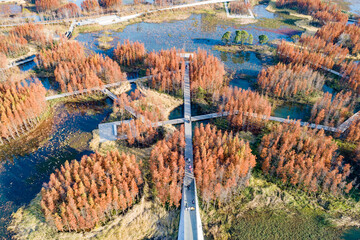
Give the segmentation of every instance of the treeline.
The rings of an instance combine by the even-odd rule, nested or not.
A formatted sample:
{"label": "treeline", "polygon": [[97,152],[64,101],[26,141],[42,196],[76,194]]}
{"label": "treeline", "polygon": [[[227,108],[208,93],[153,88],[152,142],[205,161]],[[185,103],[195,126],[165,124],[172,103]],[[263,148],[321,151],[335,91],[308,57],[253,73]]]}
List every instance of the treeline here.
{"label": "treeline", "polygon": [[[346,141],[354,143],[359,143],[359,158],[357,159],[360,159],[360,118],[359,116],[357,119],[353,121],[347,130],[343,134]],[[359,161],[359,166],[360,164],[360,160]]]}
{"label": "treeline", "polygon": [[34,79],[29,83],[25,81],[15,83],[12,81],[7,81],[0,84],[0,117],[1,121],[0,130],[0,144],[4,144],[5,141],[9,142],[11,139],[15,139],[35,127],[39,121],[40,116],[43,114],[46,108],[46,102],[45,97],[46,91],[41,82],[36,79]]}
{"label": "treeline", "polygon": [[247,15],[248,13],[248,9],[252,8],[252,5],[249,3],[248,3],[237,1],[233,2],[230,2],[229,5],[229,10],[231,14],[240,15]]}
{"label": "treeline", "polygon": [[8,35],[0,34],[0,53],[3,59],[5,54],[7,58],[8,57],[13,58],[26,54],[28,50],[27,44],[30,42],[43,47],[52,44],[52,36],[45,33],[43,25],[30,23],[27,23],[22,25],[16,26],[9,30]]}
{"label": "treeline", "polygon": [[208,53],[206,50],[198,49],[197,52],[190,56],[189,62],[189,74],[191,86],[192,97],[196,96],[197,92],[202,92],[204,91],[211,94],[215,91],[222,88],[225,84],[224,77],[226,72],[224,68],[224,64],[220,60],[214,56]]}
{"label": "treeline", "polygon": [[359,25],[355,24],[350,24],[334,22],[335,23],[329,23],[323,26],[316,32],[316,36],[326,41],[331,43],[338,44],[344,48],[347,48],[351,54],[355,55],[359,53],[360,49],[360,29]]}
{"label": "treeline", "polygon": [[183,182],[185,166],[184,154],[185,142],[184,128],[182,124],[180,131],[175,131],[169,138],[157,142],[152,151],[149,162],[150,164],[150,171],[155,193],[160,202],[164,205],[166,204],[170,207],[174,206],[179,208],[182,195],[181,191]]}
{"label": "treeline", "polygon": [[254,92],[250,90],[245,90],[237,88],[227,87],[229,88],[223,88],[220,92],[219,90],[215,91],[212,98],[214,103],[217,104],[220,113],[224,112],[228,112],[229,114],[227,118],[233,130],[238,131],[242,130],[249,131],[260,131],[264,126],[270,116],[271,112],[271,105],[269,101],[258,93]]}
{"label": "treeline", "polygon": [[303,14],[312,15],[314,19],[318,20],[319,23],[323,25],[329,22],[340,22],[345,23],[349,20],[347,14],[343,13],[339,7],[335,4],[326,3],[320,0],[276,0],[276,7],[281,8],[289,8],[294,9]]}
{"label": "treeline", "polygon": [[295,64],[307,64],[316,70],[323,67],[330,69],[332,69],[335,64],[341,64],[345,59],[348,53],[348,49],[345,49],[332,43],[328,43],[325,41],[317,37],[306,36],[302,36],[299,40],[302,46],[296,46],[283,40],[277,47],[277,52],[281,60]]}
{"label": "treeline", "polygon": [[310,129],[300,126],[300,122],[284,124],[276,125],[272,131],[263,137],[259,149],[262,161],[262,169],[265,174],[280,178],[284,184],[290,184],[309,193],[324,192],[334,195],[338,195],[344,192],[348,193],[352,187],[352,182],[348,183],[347,180],[351,170],[349,164],[344,164],[342,156],[337,154],[337,146],[336,142],[332,141],[332,138],[325,135],[323,130]]}
{"label": "treeline", "polygon": [[[36,0],[35,2],[36,10],[39,12],[46,12],[55,11],[58,17],[62,18],[79,16],[81,11],[77,5],[73,3],[69,3],[62,5],[62,0]],[[81,3],[81,8],[86,12],[93,12],[101,10],[99,9],[110,10],[117,10],[122,4],[122,0],[86,0]]]}
{"label": "treeline", "polygon": [[250,145],[242,140],[240,140],[238,136],[232,133],[223,132],[215,127],[211,127],[208,123],[205,128],[202,123],[199,127],[195,128],[193,141],[194,145],[194,172],[198,189],[200,189],[199,193],[203,202],[209,205],[212,200],[220,204],[225,203],[238,191],[241,186],[246,186],[251,175],[251,170],[256,164],[256,158],[251,152]]}
{"label": "treeline", "polygon": [[126,74],[122,72],[118,64],[108,57],[97,54],[86,56],[83,45],[75,41],[63,41],[49,49],[43,49],[39,54],[35,60],[39,68],[50,72],[54,71],[55,81],[59,83],[62,92],[70,92],[78,90],[88,89],[101,86],[105,83],[112,83],[126,80]]}
{"label": "treeline", "polygon": [[117,46],[114,50],[114,57],[118,62],[121,65],[128,66],[132,66],[143,63],[145,57],[146,51],[143,43],[137,42],[139,41],[133,42],[128,41],[130,40],[125,40],[123,44],[118,43]]}
{"label": "treeline", "polygon": [[355,93],[359,95],[360,93],[360,64],[352,61],[351,62],[343,64],[341,70],[342,77],[341,82],[346,88],[351,89]]}
{"label": "treeline", "polygon": [[74,3],[70,3],[66,4],[57,9],[56,12],[57,16],[61,18],[69,18],[76,17],[80,16],[81,12],[81,9]]}
{"label": "treeline", "polygon": [[318,100],[313,106],[311,113],[311,117],[309,121],[318,124],[322,124],[328,126],[337,126],[344,122],[353,112],[355,106],[355,102],[352,96],[351,92],[340,92],[334,96],[329,93],[325,93],[323,97]]}
{"label": "treeline", "polygon": [[129,122],[124,122],[120,125],[118,126],[117,131],[119,138],[119,139],[126,138],[126,142],[127,142],[129,146],[142,147],[148,147],[152,144],[153,144],[155,140],[157,140],[160,134],[157,130],[157,126],[153,126],[151,121],[148,119],[144,117],[140,118],[129,120]]}
{"label": "treeline", "polygon": [[147,75],[153,75],[149,81],[150,87],[159,91],[174,95],[179,95],[182,93],[182,89],[184,80],[185,68],[185,63],[183,59],[179,56],[180,52],[174,48],[170,50],[162,50],[157,53],[153,52],[149,53],[145,61],[146,66],[150,69],[147,70]]}
{"label": "treeline", "polygon": [[134,155],[121,154],[117,151],[113,151],[104,156],[97,153],[87,156],[83,156],[80,162],[74,160],[70,163],[67,161],[50,176],[50,181],[44,185],[41,191],[41,206],[46,218],[47,222],[54,225],[60,231],[71,231],[90,230],[99,224],[104,223],[114,215],[123,212],[128,208],[133,205],[140,193],[143,181],[141,172],[137,163]]}
{"label": "treeline", "polygon": [[311,69],[308,65],[292,64],[287,64],[279,63],[276,65],[262,70],[259,74],[257,83],[260,89],[262,89],[266,94],[285,98],[290,97],[294,97],[300,95],[304,96],[312,94],[317,91],[321,91],[325,81],[325,78],[318,72]]}

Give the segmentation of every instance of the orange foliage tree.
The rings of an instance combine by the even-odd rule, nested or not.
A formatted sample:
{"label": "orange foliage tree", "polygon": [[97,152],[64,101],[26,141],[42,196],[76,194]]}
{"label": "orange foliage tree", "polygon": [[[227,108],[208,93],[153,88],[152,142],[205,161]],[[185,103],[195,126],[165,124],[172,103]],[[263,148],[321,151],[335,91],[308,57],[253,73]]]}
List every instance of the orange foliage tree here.
{"label": "orange foliage tree", "polygon": [[258,76],[258,82],[259,87],[269,95],[273,95],[279,97],[293,97],[297,95],[308,95],[313,93],[316,91],[321,91],[325,81],[325,78],[318,72],[311,70],[308,65],[304,65],[306,66],[295,64],[296,65],[279,63],[275,66],[270,67],[261,71]]}
{"label": "orange foliage tree", "polygon": [[56,9],[60,7],[61,0],[35,0],[36,10],[39,12],[51,11]]}
{"label": "orange foliage tree", "polygon": [[197,91],[203,90],[207,93],[212,93],[216,90],[222,88],[225,84],[224,77],[225,73],[224,65],[219,59],[208,53],[204,50],[198,49],[199,50],[190,57],[189,70],[192,96],[196,95]]}
{"label": "orange foliage tree", "polygon": [[268,100],[259,94],[250,90],[246,90],[240,89],[236,87],[235,88],[229,87],[230,88],[225,88],[220,91],[215,91],[213,95],[213,102],[218,105],[219,112],[227,112],[230,114],[226,117],[229,121],[232,128],[237,131],[240,130],[254,131],[258,131],[263,128],[265,124],[270,116],[271,112],[271,105]]}
{"label": "orange foliage tree", "polygon": [[69,3],[60,7],[56,12],[57,12],[57,16],[61,18],[69,18],[76,17],[80,16],[81,11],[79,7],[74,3]]}
{"label": "orange foliage tree", "polygon": [[137,42],[139,41],[133,42],[128,41],[130,40],[125,40],[123,44],[118,43],[117,47],[114,50],[114,58],[118,61],[120,65],[128,66],[132,66],[134,65],[143,63],[145,57],[146,51],[143,43]]}
{"label": "orange foliage tree", "polygon": [[170,207],[173,206],[179,207],[181,198],[182,197],[181,190],[183,182],[185,163],[184,158],[185,138],[183,124],[180,131],[176,131],[167,139],[162,140],[157,143],[152,150],[149,162],[150,164],[150,171],[157,197],[163,205],[168,204]]}
{"label": "orange foliage tree", "polygon": [[113,151],[104,156],[98,153],[92,154],[89,156],[83,156],[80,162],[74,160],[70,163],[67,161],[50,176],[50,181],[41,189],[41,206],[47,221],[51,224],[55,225],[59,231],[71,231],[90,230],[98,224],[105,222],[115,214],[121,213],[134,204],[140,193],[143,181],[141,172],[137,163],[134,155],[121,154],[117,151]]}
{"label": "orange foliage tree", "polygon": [[86,0],[81,3],[81,7],[84,11],[91,12],[99,10],[100,6],[98,2],[98,0]]}
{"label": "orange foliage tree", "polygon": [[107,57],[97,54],[86,56],[83,45],[75,41],[64,41],[54,46],[50,49],[43,49],[39,54],[35,60],[38,66],[38,67],[51,72],[54,71],[55,80],[59,83],[62,92],[88,89],[101,86],[105,83],[112,83],[126,80],[126,74],[123,74],[118,64],[114,61]]}
{"label": "orange foliage tree", "polygon": [[347,178],[350,173],[350,164],[343,164],[343,157],[337,154],[337,144],[329,137],[325,135],[323,130],[310,129],[300,126],[300,122],[284,124],[276,125],[272,131],[263,137],[259,148],[260,156],[262,160],[262,169],[265,174],[278,177],[284,182],[302,189],[310,193],[319,192],[328,192],[334,195],[338,195],[343,192],[349,192],[352,187],[352,183],[347,183]]}
{"label": "orange foliage tree", "polygon": [[40,117],[46,108],[46,102],[45,97],[46,91],[41,82],[35,79],[29,84],[25,81],[15,83],[12,81],[7,81],[0,84],[0,118],[1,122],[0,127],[0,144],[3,144],[5,140],[9,141],[16,138],[34,128],[39,121]]}
{"label": "orange foliage tree", "polygon": [[253,6],[249,3],[248,3],[237,1],[233,2],[230,2],[229,5],[229,10],[231,14],[241,15],[246,14],[244,15],[248,14],[248,9],[252,7]]}
{"label": "orange foliage tree", "polygon": [[341,72],[343,76],[342,75],[341,83],[345,85],[344,86],[350,89],[355,93],[359,95],[360,95],[360,64],[352,61],[348,63],[344,63],[342,66]]}
{"label": "orange foliage tree", "polygon": [[153,75],[149,82],[150,87],[166,93],[177,95],[181,95],[184,80],[185,68],[185,63],[183,59],[181,59],[179,55],[180,51],[179,51],[174,48],[170,50],[162,50],[157,53],[153,52],[149,53],[144,63],[150,68],[147,71],[147,75]]}
{"label": "orange foliage tree", "polygon": [[227,202],[238,190],[242,186],[246,186],[251,175],[251,170],[256,164],[256,158],[251,152],[249,143],[240,140],[238,136],[232,133],[223,132],[215,127],[212,127],[208,124],[205,128],[202,123],[199,127],[195,128],[193,143],[194,143],[194,170],[197,186],[200,190],[200,195],[203,201],[208,204],[213,200],[219,203]]}
{"label": "orange foliage tree", "polygon": [[354,108],[355,103],[353,98],[351,92],[340,92],[333,97],[333,94],[325,93],[323,97],[318,100],[314,105],[312,109],[311,114],[310,122],[314,122],[316,124],[323,124],[327,126],[337,126],[344,122],[349,115],[352,115]]}
{"label": "orange foliage tree", "polygon": [[[357,143],[356,142],[360,143],[360,117],[357,118],[357,119],[353,121],[349,127],[343,134],[346,141]],[[360,165],[360,160],[359,163]],[[359,149],[360,151],[360,148]],[[360,155],[359,156],[360,158]]]}

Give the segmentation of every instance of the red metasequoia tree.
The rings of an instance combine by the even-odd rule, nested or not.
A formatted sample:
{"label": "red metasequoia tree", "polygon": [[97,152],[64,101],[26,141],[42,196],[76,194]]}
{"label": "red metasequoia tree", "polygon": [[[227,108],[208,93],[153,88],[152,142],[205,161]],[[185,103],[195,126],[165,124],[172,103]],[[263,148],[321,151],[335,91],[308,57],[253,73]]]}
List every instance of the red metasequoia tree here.
{"label": "red metasequoia tree", "polygon": [[8,60],[5,54],[1,52],[0,53],[0,68],[4,68],[8,66]]}
{"label": "red metasequoia tree", "polygon": [[215,91],[213,95],[212,101],[218,105],[219,112],[227,112],[229,113],[227,117],[229,121],[232,128],[237,131],[239,130],[254,131],[256,132],[263,128],[265,124],[270,116],[271,112],[271,105],[267,99],[259,94],[250,90],[245,90],[237,88],[227,87],[229,88],[224,88],[220,91]]}
{"label": "red metasequoia tree", "polygon": [[346,23],[348,20],[348,16],[344,13],[342,13],[341,9],[335,4],[331,5],[327,3],[325,3],[320,0],[277,0],[275,5],[279,8],[290,8],[298,10],[301,13],[311,15],[321,23],[319,24],[325,24],[329,22],[339,22]]}
{"label": "red metasequoia tree", "polygon": [[319,72],[313,71],[308,65],[304,65],[306,66],[295,64],[296,65],[279,63],[275,66],[270,67],[261,71],[258,76],[258,84],[261,89],[267,94],[272,95],[279,97],[293,97],[299,94],[302,95],[308,95],[316,91],[320,91],[324,85],[325,79]]}
{"label": "red metasequoia tree", "polygon": [[238,190],[242,186],[246,186],[251,175],[251,170],[256,164],[256,158],[251,152],[249,143],[240,140],[238,136],[231,133],[223,132],[215,127],[212,127],[208,124],[205,128],[202,123],[199,127],[195,128],[193,143],[194,143],[194,170],[197,186],[200,190],[199,193],[203,201],[208,205],[212,200],[221,203],[227,202]]}
{"label": "red metasequoia tree", "polygon": [[7,35],[3,34],[0,34],[0,53],[4,54],[8,57],[14,58],[26,54],[28,51],[27,43],[31,42],[42,47],[52,43],[52,38],[49,34],[45,34],[44,27],[41,25],[36,25],[32,23],[29,23],[17,26],[16,26],[9,30],[9,32]]}
{"label": "red metasequoia tree", "polygon": [[203,89],[206,93],[212,93],[217,90],[221,88],[225,85],[224,77],[225,73],[224,65],[219,59],[208,53],[204,50],[198,49],[198,51],[190,56],[189,75],[190,79],[192,96],[195,96],[196,92]]}
{"label": "red metasequoia tree", "polygon": [[157,53],[153,52],[149,53],[144,63],[148,66],[147,75],[153,75],[149,82],[150,87],[166,93],[173,94],[175,95],[180,93],[181,95],[184,80],[185,68],[185,63],[183,59],[179,56],[180,52],[174,48],[170,50],[162,50]]}
{"label": "red metasequoia tree", "polygon": [[121,139],[123,136],[126,137],[126,140],[129,145],[129,146],[146,147],[150,146],[157,138],[159,134],[157,130],[157,126],[153,124],[150,120],[144,117],[140,118],[142,119],[133,119],[128,122],[125,122],[118,126],[117,131],[118,131],[118,135]]}
{"label": "red metasequoia tree", "polygon": [[39,12],[52,11],[60,7],[61,0],[35,0],[36,10]]}
{"label": "red metasequoia tree", "polygon": [[[360,143],[360,117],[356,117],[358,118],[354,120],[349,127],[344,133],[344,137],[346,140],[347,141],[355,143]],[[359,163],[360,165],[360,160]]]}
{"label": "red metasequoia tree", "polygon": [[184,153],[185,143],[184,128],[182,124],[180,131],[176,131],[167,139],[162,140],[157,143],[152,150],[149,162],[150,164],[150,171],[155,190],[155,193],[157,197],[164,206],[167,202],[169,207],[174,206],[179,207],[182,196],[181,191],[184,175],[184,167],[185,169]]}
{"label": "red metasequoia tree", "polygon": [[60,7],[56,12],[58,17],[63,18],[71,18],[80,16],[81,10],[75,3],[69,3]]}
{"label": "red metasequoia tree", "polygon": [[237,1],[233,2],[230,2],[229,5],[229,10],[231,14],[241,15],[246,14],[244,15],[248,14],[248,9],[253,7],[252,6],[250,3],[248,3]]}
{"label": "red metasequoia tree", "polygon": [[108,57],[97,54],[86,56],[84,46],[75,41],[62,41],[62,42],[50,49],[46,49],[41,51],[35,60],[39,68],[42,68],[47,71],[54,72],[55,79],[59,84],[62,92],[70,92],[78,90],[88,89],[101,86],[105,83],[112,83],[126,80],[126,74],[122,72],[118,64]]}
{"label": "red metasequoia tree", "polygon": [[337,145],[332,138],[325,135],[323,130],[310,129],[300,126],[300,122],[284,124],[279,124],[274,127],[271,132],[263,137],[259,148],[260,156],[263,161],[262,165],[262,169],[264,173],[271,176],[275,176],[281,179],[283,183],[289,183],[294,186],[310,193],[321,192],[328,192],[334,195],[338,195],[344,192],[348,193],[352,187],[352,183],[347,183],[347,178],[350,173],[350,164],[343,164],[343,156],[337,154]]}
{"label": "red metasequoia tree", "polygon": [[118,43],[117,46],[114,50],[114,58],[118,61],[120,65],[129,66],[133,66],[137,64],[143,63],[145,57],[146,51],[143,43],[137,42],[139,41],[133,42],[128,41],[130,40],[125,40],[123,44]]}
{"label": "red metasequoia tree", "polygon": [[98,2],[98,0],[86,0],[82,2],[81,5],[82,10],[89,12],[91,12],[95,11],[95,12],[99,10],[100,6]]}
{"label": "red metasequoia tree", "polygon": [[9,31],[10,36],[11,34],[19,38],[23,38],[30,42],[36,43],[39,47],[40,46],[44,47],[44,45],[52,42],[52,37],[49,35],[45,33],[45,31],[44,26],[40,24],[27,23],[25,24],[16,26]]}
{"label": "red metasequoia tree", "polygon": [[[336,64],[341,64],[344,60],[347,54],[348,54],[348,50],[335,45],[330,42],[330,47],[325,46],[322,44],[327,42],[319,38],[315,38],[311,40],[307,40],[311,38],[301,38],[301,42],[302,46],[296,46],[285,41],[283,41],[278,45],[277,52],[280,59],[287,62],[291,62],[295,64],[307,64],[316,70],[317,69],[323,67],[330,69]],[[314,42],[319,42],[319,45],[314,44]],[[318,46],[324,46],[322,48]]]}
{"label": "red metasequoia tree", "polygon": [[327,126],[337,126],[344,122],[347,118],[353,112],[355,103],[354,99],[352,96],[351,92],[340,92],[333,97],[333,95],[329,93],[325,93],[323,97],[318,100],[314,105],[311,112],[311,117],[309,121],[318,124],[323,124]]}
{"label": "red metasequoia tree", "polygon": [[358,95],[360,95],[360,64],[352,61],[351,62],[342,64],[342,68],[341,70],[342,76],[341,83],[345,85],[344,86],[350,89],[355,93]]}
{"label": "red metasequoia tree", "polygon": [[16,138],[34,128],[39,121],[40,117],[46,109],[46,102],[45,97],[46,91],[41,82],[36,79],[32,79],[29,84],[25,81],[19,82],[7,81],[0,84],[0,118],[1,122],[0,129],[0,144],[4,144],[4,140],[9,141]]}
{"label": "red metasequoia tree", "polygon": [[89,230],[100,223],[104,223],[114,215],[123,212],[128,208],[134,204],[140,193],[139,190],[142,186],[143,181],[139,167],[134,155],[121,154],[117,151],[113,151],[104,156],[98,153],[92,154],[89,156],[83,156],[80,162],[74,160],[70,163],[67,161],[50,176],[50,181],[44,185],[41,191],[41,206],[46,218],[47,222],[56,226],[59,231],[72,231]]}

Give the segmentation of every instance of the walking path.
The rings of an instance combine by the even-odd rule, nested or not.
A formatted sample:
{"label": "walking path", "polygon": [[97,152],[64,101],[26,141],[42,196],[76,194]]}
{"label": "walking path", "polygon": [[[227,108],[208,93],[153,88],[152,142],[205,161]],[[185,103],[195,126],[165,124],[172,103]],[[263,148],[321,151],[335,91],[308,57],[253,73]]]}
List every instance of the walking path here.
{"label": "walking path", "polygon": [[[65,93],[60,94],[46,97],[46,101],[64,97],[66,97],[79,94],[86,93],[94,91],[101,91],[106,94],[111,98],[114,100],[115,100],[116,96],[106,89],[108,88],[118,86],[122,84],[126,81],[121,81],[119,82],[113,83],[104,85],[100,87],[93,87],[95,88],[81,90]],[[142,81],[152,77],[152,75],[148,76],[134,79],[126,80],[130,83],[133,83],[137,81]]]}
{"label": "walking path", "polygon": [[178,240],[189,239],[197,239],[201,240],[204,239],[197,197],[195,179],[193,175],[193,154],[192,133],[191,110],[190,86],[189,73],[189,66],[186,62],[186,69],[184,77],[184,107],[185,129],[185,142],[186,144],[184,154],[185,162],[185,174],[183,184],[181,208],[179,228],[178,236]]}

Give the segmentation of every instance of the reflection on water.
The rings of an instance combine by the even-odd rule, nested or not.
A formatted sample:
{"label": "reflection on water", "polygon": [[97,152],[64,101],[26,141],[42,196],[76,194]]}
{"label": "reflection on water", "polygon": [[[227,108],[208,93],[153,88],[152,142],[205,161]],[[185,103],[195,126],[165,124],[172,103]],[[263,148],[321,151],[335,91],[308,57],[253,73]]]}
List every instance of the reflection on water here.
{"label": "reflection on water", "polygon": [[[91,136],[91,131],[97,128],[99,123],[106,118],[111,109],[111,104],[102,102],[96,102],[86,107],[82,104],[69,104],[59,107],[56,111],[47,142],[41,147],[34,152],[21,155],[2,157],[2,165],[0,173],[0,236],[4,239],[9,239],[9,235],[6,231],[6,226],[12,212],[17,210],[21,206],[30,202],[40,190],[43,182],[48,181],[50,174],[66,160],[79,159],[84,155],[90,153],[87,144]],[[10,158],[13,160],[5,160]]]}
{"label": "reflection on water", "polygon": [[273,111],[273,112],[272,116],[285,118],[289,117],[291,119],[297,120],[308,121],[311,115],[311,111],[312,107],[310,105],[294,103],[284,103],[284,104],[277,106]]}

